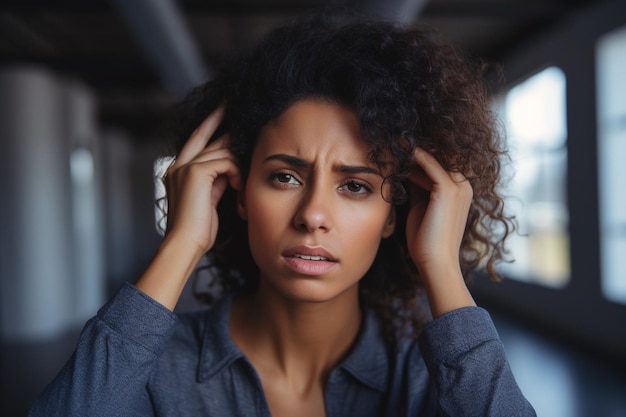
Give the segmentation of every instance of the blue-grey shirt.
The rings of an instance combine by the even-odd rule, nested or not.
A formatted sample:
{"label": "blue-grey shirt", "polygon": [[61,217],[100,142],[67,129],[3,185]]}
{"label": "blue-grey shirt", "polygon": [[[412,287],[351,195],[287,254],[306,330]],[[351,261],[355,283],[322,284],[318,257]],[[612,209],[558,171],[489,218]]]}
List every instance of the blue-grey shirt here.
{"label": "blue-grey shirt", "polygon": [[[230,298],[226,298],[209,311],[177,316],[130,284],[125,284],[84,328],[74,355],[55,379],[32,405],[29,416],[160,416],[271,416],[257,371],[231,339],[229,332]],[[327,417],[363,416],[535,416],[534,410],[522,395],[508,366],[501,343],[488,313],[479,307],[467,307],[445,314],[428,324],[418,340],[402,340],[397,348],[392,350],[381,336],[381,323],[373,311],[366,311],[359,335],[349,354],[330,374],[324,391]]]}

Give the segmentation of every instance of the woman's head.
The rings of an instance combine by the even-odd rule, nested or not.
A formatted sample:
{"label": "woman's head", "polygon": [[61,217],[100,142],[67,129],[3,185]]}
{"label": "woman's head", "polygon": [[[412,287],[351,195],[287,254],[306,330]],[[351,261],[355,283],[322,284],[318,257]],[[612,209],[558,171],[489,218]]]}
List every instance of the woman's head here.
{"label": "woman's head", "polygon": [[[253,152],[262,129],[296,103],[305,100],[316,100],[336,104],[353,112],[358,121],[360,135],[370,151],[370,161],[385,175],[390,193],[385,197],[396,206],[397,224],[393,236],[383,240],[373,265],[361,283],[363,299],[375,307],[389,323],[403,310],[410,310],[420,294],[421,286],[417,272],[408,258],[404,233],[405,201],[404,180],[413,167],[412,150],[419,146],[434,155],[447,170],[460,171],[470,180],[475,193],[461,250],[461,265],[466,275],[483,261],[493,276],[493,262],[503,256],[503,239],[509,231],[510,222],[502,213],[502,201],[496,192],[502,151],[489,109],[482,79],[484,68],[467,60],[453,47],[441,41],[433,31],[400,29],[386,23],[365,21],[337,15],[318,15],[271,32],[252,53],[237,57],[222,68],[213,80],[193,91],[179,109],[185,123],[178,136],[181,144],[197,124],[221,103],[225,104],[225,119],[218,133],[230,132],[232,151],[238,159],[245,182],[250,169]],[[258,268],[248,250],[247,225],[234,210],[237,196],[230,191],[220,203],[220,233],[211,256],[226,287],[252,289],[256,284]],[[401,314],[406,323],[419,321],[417,315]],[[501,237],[494,235],[493,223],[503,224]]]}
{"label": "woman's head", "polygon": [[391,236],[395,225],[394,207],[384,197],[385,191],[384,175],[370,159],[371,149],[362,138],[358,119],[350,108],[319,99],[304,99],[296,102],[262,129],[253,153],[245,188],[238,198],[237,208],[240,215],[247,222],[249,247],[259,271],[259,283],[262,294],[273,293],[294,301],[320,302],[356,299],[359,281],[370,268],[382,239]]}

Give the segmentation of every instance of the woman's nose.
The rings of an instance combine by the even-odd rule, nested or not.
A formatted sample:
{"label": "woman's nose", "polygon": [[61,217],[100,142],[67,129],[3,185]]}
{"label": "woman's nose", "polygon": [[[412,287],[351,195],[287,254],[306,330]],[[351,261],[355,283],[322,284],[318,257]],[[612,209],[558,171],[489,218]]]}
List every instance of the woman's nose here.
{"label": "woman's nose", "polygon": [[309,232],[313,232],[319,230],[327,232],[333,228],[332,219],[333,215],[332,192],[319,184],[314,184],[306,189],[293,220],[296,229]]}

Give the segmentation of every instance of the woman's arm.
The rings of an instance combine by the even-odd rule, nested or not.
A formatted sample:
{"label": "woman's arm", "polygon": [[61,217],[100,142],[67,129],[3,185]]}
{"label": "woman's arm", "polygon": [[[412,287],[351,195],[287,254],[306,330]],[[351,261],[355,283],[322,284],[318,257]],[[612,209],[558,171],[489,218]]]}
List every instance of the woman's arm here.
{"label": "woman's arm", "polygon": [[214,244],[218,225],[216,205],[229,184],[236,188],[240,187],[239,171],[227,146],[227,137],[222,137],[206,146],[222,119],[222,110],[218,109],[196,129],[168,171],[167,179],[168,203],[168,224],[166,236],[151,263],[134,287],[126,284],[85,326],[74,355],[47,389],[33,404],[30,416],[134,416],[153,415],[146,387],[151,373],[169,338],[176,319],[172,312],[191,273],[200,259]]}
{"label": "woman's arm", "polygon": [[173,313],[129,284],[125,284],[107,304],[86,325],[81,334],[76,350],[68,362],[52,382],[34,402],[29,413],[29,417],[70,416],[82,417],[87,416],[127,416],[137,417],[154,415],[146,387],[153,369],[168,340],[177,320]]}
{"label": "woman's arm", "polygon": [[494,416],[527,417],[536,416],[534,409],[521,392],[510,369],[503,347],[489,314],[483,308],[469,307],[454,310],[441,316],[428,325],[420,336],[419,341],[420,349],[429,372],[437,415],[450,416],[478,416],[485,417]]}
{"label": "woman's arm", "polygon": [[413,155],[418,166],[409,178],[411,185],[409,193],[411,207],[408,215],[406,235],[409,252],[423,279],[434,318],[459,308],[475,305],[462,276],[459,261],[459,251],[473,195],[470,183],[461,173],[447,172],[432,155],[418,148]]}
{"label": "woman's arm", "polygon": [[165,238],[152,262],[136,284],[138,288],[171,310],[173,310],[191,273],[201,258],[214,244],[218,228],[217,204],[229,184],[236,189],[241,189],[240,174],[233,155],[227,147],[228,137],[224,136],[207,145],[211,137],[221,122],[223,115],[223,109],[219,108],[207,118],[193,133],[168,171],[166,177],[168,204],[167,229]]}
{"label": "woman's arm", "polygon": [[407,220],[407,241],[410,253],[423,279],[434,319],[425,329],[420,337],[420,347],[427,366],[436,396],[437,415],[455,416],[459,415],[476,416],[535,416],[534,410],[521,393],[507,362],[502,344],[487,312],[477,307],[466,285],[461,272],[459,256],[461,244],[473,195],[471,184],[461,173],[446,171],[433,156],[418,148],[413,156],[418,166],[409,178],[411,182],[410,194],[411,206]]}

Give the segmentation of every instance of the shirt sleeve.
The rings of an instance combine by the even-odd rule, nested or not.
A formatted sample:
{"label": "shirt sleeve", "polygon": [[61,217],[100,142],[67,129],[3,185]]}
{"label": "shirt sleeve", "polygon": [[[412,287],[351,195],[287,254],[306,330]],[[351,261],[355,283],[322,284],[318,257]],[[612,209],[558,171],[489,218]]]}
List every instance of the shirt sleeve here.
{"label": "shirt sleeve", "polygon": [[146,386],[151,374],[170,337],[177,319],[175,314],[131,285],[125,284],[120,289],[85,326],[80,336],[76,350],[68,362],[57,376],[31,406],[29,417],[42,416],[153,416]]}
{"label": "shirt sleeve", "polygon": [[441,316],[429,324],[420,336],[419,343],[437,399],[438,415],[449,416],[536,416],[534,409],[524,397],[515,380],[505,356],[503,347],[489,314],[484,309],[477,307],[467,307],[453,311]]}

